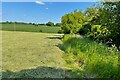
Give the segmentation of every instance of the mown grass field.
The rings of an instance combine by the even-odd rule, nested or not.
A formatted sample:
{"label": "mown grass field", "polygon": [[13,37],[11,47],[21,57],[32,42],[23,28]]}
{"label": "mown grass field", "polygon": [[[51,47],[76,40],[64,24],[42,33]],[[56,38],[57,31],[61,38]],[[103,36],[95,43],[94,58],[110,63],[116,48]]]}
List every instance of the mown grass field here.
{"label": "mown grass field", "polygon": [[[16,24],[10,23],[12,24],[6,23],[4,25],[3,23],[1,27],[3,28],[0,28],[0,29],[8,31],[15,31],[13,30],[18,31],[32,32],[37,32],[50,33],[58,33],[58,32],[61,28],[56,26],[52,26],[38,25],[38,26],[30,24]],[[0,22],[0,24],[1,24],[1,23]]]}
{"label": "mown grass field", "polygon": [[[24,78],[25,76],[33,77],[34,76],[34,77],[50,77],[51,75],[52,77],[58,77],[58,78],[61,77],[61,75],[64,75],[64,71],[63,71],[59,73],[59,70],[57,70],[56,68],[64,68],[65,66],[64,66],[65,62],[64,59],[62,58],[62,51],[56,46],[62,42],[60,40],[53,37],[60,36],[59,34],[51,34],[49,33],[49,34],[48,33],[33,33],[33,32],[15,32],[15,31],[2,31],[2,62],[3,64],[2,64],[2,67],[3,69],[2,70],[4,73],[3,73],[3,77],[9,77],[10,78],[10,77],[23,77],[23,75],[24,75]],[[19,75],[17,75],[15,74],[15,75],[13,75],[15,73],[11,74],[12,72],[18,72],[17,74],[19,74]],[[24,74],[18,71],[21,71],[21,70],[26,70],[26,71],[23,71],[24,72]],[[55,69],[53,69],[49,67],[55,67]],[[24,75],[26,73],[28,72],[28,75],[26,74],[26,75]],[[57,73],[53,71],[57,71]],[[28,71],[26,69],[28,69]],[[32,68],[33,70],[31,70]],[[53,72],[52,74],[51,72]],[[37,73],[38,75],[36,75]],[[43,76],[41,76],[42,74]],[[10,73],[11,70],[11,73]]]}

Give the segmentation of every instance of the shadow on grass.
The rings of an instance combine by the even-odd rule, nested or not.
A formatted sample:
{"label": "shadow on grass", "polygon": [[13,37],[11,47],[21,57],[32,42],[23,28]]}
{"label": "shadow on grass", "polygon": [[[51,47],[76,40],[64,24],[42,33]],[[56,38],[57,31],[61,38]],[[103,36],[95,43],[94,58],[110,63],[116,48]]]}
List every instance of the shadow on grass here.
{"label": "shadow on grass", "polygon": [[63,38],[58,36],[55,36],[51,37],[46,37],[49,39],[61,39]]}
{"label": "shadow on grass", "polygon": [[[89,78],[95,78],[99,77],[98,78],[97,80],[109,80],[107,79],[119,80],[117,71],[115,71],[113,66],[110,67],[108,64],[100,63],[101,64],[97,63],[95,65],[90,67],[89,69],[88,67],[89,70],[82,71],[74,69],[70,70],[72,69],[54,68],[56,67],[46,67],[42,66],[44,67],[39,67],[32,69],[27,69],[16,72],[9,71],[3,72],[2,73],[2,78],[6,80],[5,78],[80,78],[78,79],[83,80],[83,78],[87,78],[89,80]],[[98,76],[94,76],[97,74],[98,74]],[[97,66],[98,65],[100,66]],[[103,79],[104,78],[106,79]]]}
{"label": "shadow on grass", "polygon": [[57,44],[59,45],[56,45],[60,50],[65,51],[65,49],[63,45],[61,44]]}
{"label": "shadow on grass", "polygon": [[71,70],[66,70],[61,68],[49,67],[38,67],[34,69],[28,69],[22,70],[18,72],[12,72],[10,71],[2,72],[2,78],[67,78],[79,76],[78,72]]}

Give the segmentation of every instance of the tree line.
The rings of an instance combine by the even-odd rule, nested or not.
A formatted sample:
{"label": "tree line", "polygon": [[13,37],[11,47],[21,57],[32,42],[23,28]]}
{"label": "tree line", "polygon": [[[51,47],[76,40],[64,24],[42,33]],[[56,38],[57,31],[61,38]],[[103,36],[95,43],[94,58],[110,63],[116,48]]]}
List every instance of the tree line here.
{"label": "tree line", "polygon": [[15,24],[13,23],[18,24],[29,24],[37,26],[40,25],[53,26],[57,26],[61,27],[61,23],[56,23],[56,24],[52,22],[50,22],[50,21],[45,24],[46,23],[36,24],[38,23],[34,23],[28,22],[30,23],[20,22],[15,22],[5,21],[7,22],[2,22],[2,24]]}

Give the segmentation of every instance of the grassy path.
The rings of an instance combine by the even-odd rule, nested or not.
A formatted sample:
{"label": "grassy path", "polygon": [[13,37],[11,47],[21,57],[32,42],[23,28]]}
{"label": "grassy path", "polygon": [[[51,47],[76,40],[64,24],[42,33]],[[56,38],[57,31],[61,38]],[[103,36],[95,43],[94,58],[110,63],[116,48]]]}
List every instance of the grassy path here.
{"label": "grassy path", "polygon": [[3,31],[2,34],[2,43],[3,50],[2,58],[3,66],[2,64],[3,70],[3,76],[6,77],[41,77],[53,77],[57,78],[65,76],[65,72],[64,67],[65,69],[65,64],[66,64],[63,58],[62,59],[62,54],[63,52],[56,46],[59,44],[61,44],[61,42],[57,37],[61,36],[59,35],[61,34],[54,34],[42,33],[24,32],[19,32],[7,31]]}

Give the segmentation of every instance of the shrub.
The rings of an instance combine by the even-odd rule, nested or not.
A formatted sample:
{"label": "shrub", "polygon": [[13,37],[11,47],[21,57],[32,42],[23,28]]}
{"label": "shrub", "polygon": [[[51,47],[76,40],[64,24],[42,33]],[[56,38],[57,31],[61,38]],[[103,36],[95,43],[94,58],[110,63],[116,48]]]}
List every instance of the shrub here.
{"label": "shrub", "polygon": [[58,33],[61,33],[59,34],[63,33],[63,30],[59,30]]}
{"label": "shrub", "polygon": [[42,30],[39,30],[39,32],[42,32]]}

